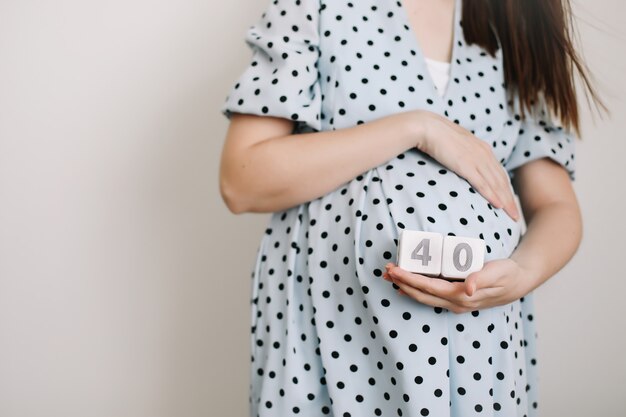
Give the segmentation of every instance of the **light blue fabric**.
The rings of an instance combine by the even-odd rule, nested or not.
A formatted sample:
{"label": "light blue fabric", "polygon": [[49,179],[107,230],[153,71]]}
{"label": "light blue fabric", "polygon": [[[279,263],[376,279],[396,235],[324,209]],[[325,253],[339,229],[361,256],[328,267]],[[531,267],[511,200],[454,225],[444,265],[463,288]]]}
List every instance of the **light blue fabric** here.
{"label": "light blue fabric", "polygon": [[[487,242],[486,261],[509,257],[520,241],[520,226],[501,209],[496,209],[465,180],[414,148],[366,172],[319,198],[273,214],[262,237],[252,273],[250,416],[478,416],[537,416],[536,333],[532,295],[508,305],[459,315],[398,295],[392,285],[381,278],[385,263],[395,261],[399,230],[403,228],[482,238]],[[228,117],[234,112],[282,117],[296,121],[296,132],[346,128],[401,111],[425,109],[444,115],[492,145],[493,152],[509,173],[526,162],[545,156],[563,165],[574,180],[574,136],[539,117],[521,121],[515,109],[509,109],[504,88],[501,49],[494,58],[478,46],[465,43],[461,25],[462,0],[456,0],[451,80],[442,98],[437,93],[402,4],[393,0],[376,1],[274,0],[245,37],[254,54],[251,62],[232,88],[221,111]]]}

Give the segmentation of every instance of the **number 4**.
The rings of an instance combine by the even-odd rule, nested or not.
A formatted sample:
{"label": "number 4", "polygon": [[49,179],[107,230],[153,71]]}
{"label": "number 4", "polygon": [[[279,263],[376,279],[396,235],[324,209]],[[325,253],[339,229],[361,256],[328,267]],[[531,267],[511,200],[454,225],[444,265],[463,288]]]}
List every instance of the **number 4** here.
{"label": "number 4", "polygon": [[[411,259],[421,260],[423,266],[427,266],[432,257],[429,253],[430,242],[430,238],[424,238],[419,241],[419,243],[411,253]],[[424,253],[420,255],[419,252],[423,248]]]}

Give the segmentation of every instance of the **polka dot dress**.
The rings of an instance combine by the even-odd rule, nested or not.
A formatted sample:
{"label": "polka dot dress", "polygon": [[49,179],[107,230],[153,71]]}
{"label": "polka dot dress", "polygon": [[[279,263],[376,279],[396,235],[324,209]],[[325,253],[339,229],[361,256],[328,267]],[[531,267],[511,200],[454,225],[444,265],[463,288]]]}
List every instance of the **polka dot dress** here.
{"label": "polka dot dress", "polygon": [[[250,416],[439,416],[538,416],[536,334],[532,294],[508,305],[461,314],[425,305],[397,293],[393,284],[382,279],[385,263],[395,261],[399,231],[403,228],[482,238],[487,244],[486,261],[509,257],[521,239],[521,226],[500,209],[493,208],[467,181],[417,149],[410,149],[381,165],[374,167],[318,199],[272,214],[260,243],[252,274]],[[296,133],[346,128],[398,112],[423,109],[444,115],[486,141],[508,172],[532,160],[547,157],[564,166],[574,181],[574,136],[539,111],[522,120],[516,107],[507,106],[500,49],[494,58],[480,47],[464,42],[461,17],[462,0],[456,0],[454,38],[449,84],[442,95],[438,94],[402,3],[394,0],[273,0],[257,23],[248,30],[245,40],[253,51],[253,58],[230,92],[221,111],[228,117],[234,112],[281,117],[295,121]]]}

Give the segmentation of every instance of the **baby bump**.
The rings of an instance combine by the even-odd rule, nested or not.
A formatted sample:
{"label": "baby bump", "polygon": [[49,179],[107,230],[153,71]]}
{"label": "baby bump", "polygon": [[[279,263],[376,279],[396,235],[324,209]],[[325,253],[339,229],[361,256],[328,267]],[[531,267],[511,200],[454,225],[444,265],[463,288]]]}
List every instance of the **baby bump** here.
{"label": "baby bump", "polygon": [[385,196],[385,202],[389,214],[397,230],[402,228],[435,232],[448,235],[475,237],[485,240],[486,246],[485,261],[509,257],[519,242],[520,236],[520,224],[514,220],[502,209],[493,207],[485,197],[473,188],[467,180],[445,167],[429,156],[416,150],[410,150],[374,169],[372,175],[379,177],[380,181],[375,181],[370,186],[377,186]]}
{"label": "baby bump", "polygon": [[[365,242],[380,238],[391,240],[397,239],[400,229],[420,230],[440,233],[444,235],[467,236],[485,240],[486,246],[485,261],[509,257],[519,242],[521,225],[510,217],[503,209],[493,207],[485,197],[474,189],[466,179],[449,170],[427,155],[416,150],[409,150],[384,164],[369,171],[363,176],[361,187],[355,190],[360,199],[354,201],[362,213],[368,214],[366,228],[362,221],[357,222],[360,226],[360,240]],[[381,233],[382,229],[387,229],[385,234]]]}
{"label": "baby bump", "polygon": [[335,265],[359,280],[381,277],[386,262],[395,262],[400,229],[418,230],[484,239],[486,246],[485,261],[509,257],[520,240],[520,225],[501,209],[495,208],[463,178],[449,170],[427,155],[416,150],[410,150],[377,167],[372,168],[335,190],[307,204],[307,210],[313,229],[307,235],[308,245],[312,249],[309,261],[315,264]]}

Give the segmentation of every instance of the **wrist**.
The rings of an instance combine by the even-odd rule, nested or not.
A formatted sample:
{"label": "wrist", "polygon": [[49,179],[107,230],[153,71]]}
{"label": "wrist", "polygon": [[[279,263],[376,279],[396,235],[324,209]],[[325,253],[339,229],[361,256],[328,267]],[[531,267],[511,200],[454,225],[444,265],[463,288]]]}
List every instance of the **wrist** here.
{"label": "wrist", "polygon": [[522,259],[520,259],[513,254],[510,258],[516,262],[520,270],[520,281],[523,287],[523,291],[525,294],[530,292],[537,288],[544,282],[542,270],[539,266],[534,264],[531,262],[526,262]]}
{"label": "wrist", "polygon": [[416,148],[423,151],[425,149],[426,139],[426,126],[424,112],[419,110],[399,114],[401,119],[400,121],[404,133],[405,143],[407,147]]}

